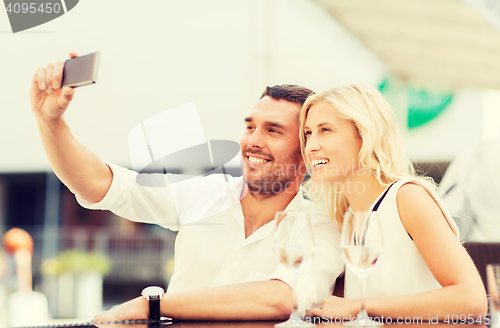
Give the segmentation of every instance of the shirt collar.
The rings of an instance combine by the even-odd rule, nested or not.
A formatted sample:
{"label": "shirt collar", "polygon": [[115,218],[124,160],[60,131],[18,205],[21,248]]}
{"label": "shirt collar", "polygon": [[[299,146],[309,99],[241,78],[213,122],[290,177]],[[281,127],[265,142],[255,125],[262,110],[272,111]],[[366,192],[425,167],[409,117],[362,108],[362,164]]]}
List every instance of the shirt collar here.
{"label": "shirt collar", "polygon": [[299,189],[299,190],[295,196],[290,202],[287,206],[285,210],[301,211],[304,206],[305,199],[303,197],[303,190],[301,186]]}

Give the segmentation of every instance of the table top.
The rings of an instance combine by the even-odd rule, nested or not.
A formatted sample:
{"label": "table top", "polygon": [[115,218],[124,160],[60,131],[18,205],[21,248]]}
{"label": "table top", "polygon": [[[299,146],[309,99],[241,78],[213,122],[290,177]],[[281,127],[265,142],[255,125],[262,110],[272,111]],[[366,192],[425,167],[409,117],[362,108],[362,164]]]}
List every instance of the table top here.
{"label": "table top", "polygon": [[[94,324],[90,323],[82,324],[71,324],[44,326],[38,326],[37,328],[113,328],[167,328],[171,327],[180,328],[235,328],[239,327],[248,328],[274,328],[274,325],[281,321],[247,321],[241,322],[237,321],[231,322],[212,322],[200,321],[196,322],[190,321],[167,321],[159,324],[137,323],[116,323]],[[396,326],[417,326],[423,328],[441,328],[453,326],[465,326],[468,328],[486,328],[486,324],[456,324],[443,322],[435,323],[424,322],[418,323],[411,323],[407,324],[403,323],[399,324],[395,322],[391,324],[385,324],[385,327]],[[341,324],[332,322],[316,317],[314,323],[319,327],[336,326]]]}

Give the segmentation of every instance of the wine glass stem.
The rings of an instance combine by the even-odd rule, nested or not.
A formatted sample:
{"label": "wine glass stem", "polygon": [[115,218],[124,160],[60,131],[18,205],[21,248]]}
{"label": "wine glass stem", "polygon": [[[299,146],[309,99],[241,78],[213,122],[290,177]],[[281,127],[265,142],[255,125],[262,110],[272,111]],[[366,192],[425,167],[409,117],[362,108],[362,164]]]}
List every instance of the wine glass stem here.
{"label": "wine glass stem", "polygon": [[292,312],[290,317],[296,319],[294,320],[298,320],[299,319],[298,312],[298,301],[296,289],[297,289],[297,276],[298,274],[296,270],[294,270],[292,285],[293,303]]}
{"label": "wine glass stem", "polygon": [[360,289],[360,293],[361,307],[359,313],[359,314],[362,318],[366,320],[367,316],[366,302],[365,297],[366,289],[366,285],[367,275],[365,274],[361,274],[359,275]]}

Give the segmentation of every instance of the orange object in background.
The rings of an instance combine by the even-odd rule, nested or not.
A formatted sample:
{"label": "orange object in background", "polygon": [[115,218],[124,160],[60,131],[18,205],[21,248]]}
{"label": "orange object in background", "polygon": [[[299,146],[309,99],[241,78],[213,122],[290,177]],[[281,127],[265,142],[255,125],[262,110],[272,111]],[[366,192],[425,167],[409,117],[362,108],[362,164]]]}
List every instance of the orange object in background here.
{"label": "orange object in background", "polygon": [[25,326],[45,325],[48,321],[48,304],[46,296],[42,293],[33,291],[32,280],[32,257],[34,244],[31,236],[24,230],[17,228],[13,228],[4,234],[3,239],[4,248],[10,253],[12,253],[16,266],[16,271],[18,282],[18,291],[10,294],[7,299],[8,319],[8,326],[12,327]]}
{"label": "orange object in background", "polygon": [[24,230],[17,228],[13,228],[4,234],[3,241],[4,246],[7,251],[13,254],[16,263],[16,267],[18,282],[18,288],[20,292],[32,292],[32,272],[31,267],[32,263],[33,243],[32,237]]}
{"label": "orange object in background", "polygon": [[4,247],[8,252],[13,253],[21,249],[28,250],[32,255],[33,251],[33,240],[31,236],[25,231],[21,229],[17,228],[13,228],[4,234],[3,239],[3,243]]}

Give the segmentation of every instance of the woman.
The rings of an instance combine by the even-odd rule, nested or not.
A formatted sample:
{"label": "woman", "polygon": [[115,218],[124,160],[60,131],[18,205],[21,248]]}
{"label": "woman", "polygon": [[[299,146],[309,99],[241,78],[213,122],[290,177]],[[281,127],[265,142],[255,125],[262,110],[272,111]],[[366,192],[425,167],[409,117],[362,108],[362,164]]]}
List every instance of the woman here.
{"label": "woman", "polygon": [[[382,224],[385,248],[383,258],[367,279],[366,304],[369,316],[386,317],[421,317],[424,321],[437,316],[439,320],[451,319],[454,314],[469,318],[483,318],[487,310],[487,300],[482,282],[473,263],[459,241],[457,228],[448,212],[436,195],[434,183],[424,178],[415,176],[411,163],[405,156],[401,137],[391,109],[378,90],[367,85],[354,84],[327,90],[309,97],[303,106],[300,116],[300,132],[302,151],[312,178],[307,187],[309,197],[342,226],[343,214],[349,209],[356,211],[369,211],[386,190],[390,187],[378,209]],[[350,270],[346,270],[345,291],[344,298],[332,296],[324,300],[322,309],[312,311],[312,315],[341,317],[358,314],[360,305],[358,280]]]}

